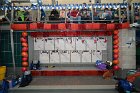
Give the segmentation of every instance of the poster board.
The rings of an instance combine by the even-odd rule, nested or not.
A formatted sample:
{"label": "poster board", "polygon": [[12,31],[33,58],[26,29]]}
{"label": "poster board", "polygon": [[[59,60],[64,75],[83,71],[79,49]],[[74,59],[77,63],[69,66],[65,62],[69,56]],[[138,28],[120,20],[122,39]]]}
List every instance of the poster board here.
{"label": "poster board", "polygon": [[38,38],[34,38],[34,50],[44,50],[44,37],[36,37]]}
{"label": "poster board", "polygon": [[83,37],[75,37],[76,43],[76,50],[85,50],[86,45],[85,42],[85,38]]}
{"label": "poster board", "polygon": [[69,63],[70,61],[70,51],[66,50],[64,50],[60,51],[61,56],[60,54],[61,59],[61,63]]}
{"label": "poster board", "polygon": [[40,63],[50,63],[49,54],[51,53],[48,51],[40,51],[39,57]]}
{"label": "poster board", "polygon": [[45,46],[45,50],[54,50],[54,38],[52,37],[46,37],[44,38]]}
{"label": "poster board", "polygon": [[54,51],[50,51],[50,63],[60,63],[60,55],[59,51],[53,50]]}
{"label": "poster board", "polygon": [[92,50],[92,62],[94,63],[98,60],[102,60],[102,51],[100,50]]}
{"label": "poster board", "polygon": [[85,62],[83,63],[87,62],[91,62],[92,61],[91,58],[91,51],[90,50],[86,50],[81,52],[82,62]]}
{"label": "poster board", "polygon": [[81,62],[81,55],[80,51],[74,50],[72,51],[71,52],[71,62]]}
{"label": "poster board", "polygon": [[97,50],[106,50],[107,48],[107,38],[105,37],[97,37]]}

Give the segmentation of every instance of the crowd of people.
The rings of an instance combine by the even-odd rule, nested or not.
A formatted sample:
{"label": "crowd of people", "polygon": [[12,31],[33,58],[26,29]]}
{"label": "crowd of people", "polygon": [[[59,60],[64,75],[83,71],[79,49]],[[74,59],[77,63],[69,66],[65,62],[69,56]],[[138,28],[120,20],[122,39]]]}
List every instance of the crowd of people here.
{"label": "crowd of people", "polygon": [[71,8],[73,9],[68,9],[62,8],[61,10],[53,9],[51,11],[49,10],[45,10],[41,9],[40,11],[36,10],[18,10],[14,12],[15,16],[14,20],[17,21],[31,21],[35,22],[39,20],[39,21],[44,22],[51,22],[68,23],[81,23],[98,22],[108,23],[113,22],[122,22],[122,23],[127,21],[127,13],[126,8],[122,8],[120,12],[120,14],[119,15],[119,11],[120,10],[111,8],[107,8],[101,9],[103,8],[98,9],[100,8],[96,8],[90,9],[92,8],[86,8],[86,3],[83,3],[83,6],[85,6],[81,9]]}

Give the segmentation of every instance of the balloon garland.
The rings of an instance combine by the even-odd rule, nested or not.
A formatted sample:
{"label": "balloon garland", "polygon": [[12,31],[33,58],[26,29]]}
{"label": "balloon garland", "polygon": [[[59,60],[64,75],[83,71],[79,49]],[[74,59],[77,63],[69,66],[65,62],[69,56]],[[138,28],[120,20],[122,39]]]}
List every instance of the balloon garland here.
{"label": "balloon garland", "polygon": [[23,72],[27,71],[28,61],[28,47],[27,38],[28,34],[25,30],[23,33],[22,31],[22,37],[20,38],[22,45],[22,49],[21,53],[22,59],[22,67],[21,71]]}
{"label": "balloon garland", "polygon": [[119,70],[121,68],[118,66],[119,62],[119,34],[118,36],[119,32],[120,31],[116,30],[112,33],[114,33],[113,40],[113,65],[114,63],[113,69],[115,70]]}

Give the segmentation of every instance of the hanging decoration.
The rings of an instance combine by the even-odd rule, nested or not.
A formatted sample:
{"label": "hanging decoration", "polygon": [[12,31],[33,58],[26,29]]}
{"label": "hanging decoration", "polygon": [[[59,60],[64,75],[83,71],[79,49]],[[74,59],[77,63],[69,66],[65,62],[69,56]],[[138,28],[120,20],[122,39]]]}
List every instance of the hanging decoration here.
{"label": "hanging decoration", "polygon": [[113,64],[117,65],[118,63],[119,65],[119,60],[113,60]]}
{"label": "hanging decoration", "polygon": [[114,63],[113,69],[115,70],[119,70],[120,69],[118,65],[119,63],[119,34],[118,36],[119,32],[120,31],[116,30],[112,33],[114,34],[113,39],[113,65]]}
{"label": "hanging decoration", "polygon": [[[67,30],[65,29],[70,30],[82,30],[80,31],[87,30],[99,30],[110,31],[115,30],[114,33],[115,34],[114,38],[118,38],[116,36],[117,33],[118,35],[118,29],[124,29],[129,28],[130,24],[127,22],[125,23],[111,23],[107,24],[99,23],[87,23],[83,24],[73,23],[58,23],[54,24],[38,23],[22,24],[13,24],[11,25],[11,29],[15,30],[16,31],[34,30],[40,29],[45,30]],[[27,32],[24,32],[22,36],[25,37],[27,36]]]}
{"label": "hanging decoration", "polygon": [[24,32],[22,32],[21,36],[23,37],[20,38],[22,45],[22,49],[21,53],[22,59],[22,67],[21,71],[24,72],[27,70],[28,62],[28,47],[27,38],[28,34],[25,30]]}
{"label": "hanging decoration", "polygon": [[[56,9],[60,10],[63,9],[74,9],[72,8],[80,9],[84,8],[89,9],[93,8],[91,7],[96,8],[103,8],[101,9],[107,8],[111,8],[116,9],[120,7],[121,8],[127,8],[128,7],[128,3],[114,3],[100,4],[96,3],[98,4],[88,4],[85,6],[84,6],[81,4],[66,4],[52,5],[53,4],[49,5],[50,4],[46,5],[42,5],[42,4],[38,2],[37,4],[39,5],[27,6],[14,6],[12,9],[12,6],[0,6],[0,10],[12,10],[10,9],[18,10],[22,9],[26,10],[30,10],[31,8],[31,10],[44,9],[49,9],[47,10]],[[140,3],[134,3],[134,7],[136,8],[140,7]]]}
{"label": "hanging decoration", "polygon": [[22,50],[22,52],[27,52],[28,51],[28,47],[23,47]]}
{"label": "hanging decoration", "polygon": [[29,59],[27,57],[23,57],[22,60],[22,62],[25,62]]}
{"label": "hanging decoration", "polygon": [[28,66],[28,62],[24,62],[23,60],[22,65],[23,67],[27,67]]}
{"label": "hanging decoration", "polygon": [[27,35],[27,32],[23,31],[25,32],[22,32],[22,36],[25,37],[27,37],[28,33]]}

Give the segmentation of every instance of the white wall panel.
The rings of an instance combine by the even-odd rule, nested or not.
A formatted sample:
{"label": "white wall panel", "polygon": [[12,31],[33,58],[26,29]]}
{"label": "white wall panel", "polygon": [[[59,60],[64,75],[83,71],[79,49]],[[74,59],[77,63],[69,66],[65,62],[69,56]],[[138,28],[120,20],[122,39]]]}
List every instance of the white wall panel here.
{"label": "white wall panel", "polygon": [[85,40],[85,38],[83,37],[75,37],[76,41],[76,50],[85,50],[86,45]]}
{"label": "white wall panel", "polygon": [[66,50],[75,50],[76,47],[75,42],[75,37],[66,37],[65,40],[65,46],[63,47],[66,47]]}
{"label": "white wall panel", "polygon": [[106,50],[107,48],[107,38],[105,37],[97,37],[97,50]]}
{"label": "white wall panel", "polygon": [[71,52],[71,62],[81,62],[81,55],[80,51],[76,51],[78,50],[74,51],[76,50],[72,51]]}
{"label": "white wall panel", "polygon": [[49,51],[40,51],[40,53],[39,57],[40,63],[49,63]]}
{"label": "white wall panel", "polygon": [[34,50],[44,50],[44,38],[42,37],[37,38],[39,37],[35,38],[34,39]]}
{"label": "white wall panel", "polygon": [[61,59],[61,63],[69,63],[70,61],[70,51],[64,50],[62,51],[60,51],[61,56],[60,54]]}
{"label": "white wall panel", "polygon": [[86,51],[82,51],[82,62],[91,62],[91,51],[87,50]]}
{"label": "white wall panel", "polygon": [[59,53],[60,55],[59,51],[50,51],[50,63],[60,63],[60,56]]}
{"label": "white wall panel", "polygon": [[86,37],[85,42],[86,46],[86,50],[96,50],[96,43],[94,41],[95,37]]}
{"label": "white wall panel", "polygon": [[45,50],[54,50],[54,38],[52,37],[46,37],[45,39],[44,37],[45,46]]}
{"label": "white wall panel", "polygon": [[65,49],[64,45],[65,47],[65,42],[63,37],[55,37],[55,50],[64,50]]}
{"label": "white wall panel", "polygon": [[92,62],[96,62],[98,60],[102,60],[102,51],[96,50],[92,50]]}

